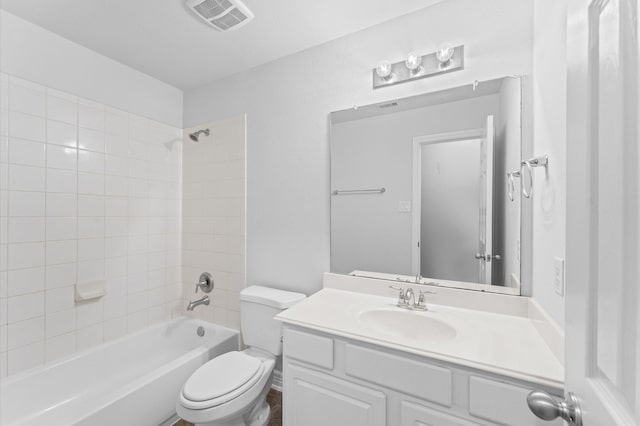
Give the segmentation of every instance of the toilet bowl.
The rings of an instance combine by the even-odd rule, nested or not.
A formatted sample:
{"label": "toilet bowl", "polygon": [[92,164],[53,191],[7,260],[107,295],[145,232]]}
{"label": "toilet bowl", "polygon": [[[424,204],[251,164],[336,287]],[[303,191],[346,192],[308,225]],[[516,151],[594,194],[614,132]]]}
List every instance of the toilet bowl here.
{"label": "toilet bowl", "polygon": [[176,412],[183,419],[197,425],[218,426],[264,426],[268,424],[270,411],[266,398],[273,380],[273,371],[277,356],[282,353],[281,332],[281,324],[273,319],[276,314],[305,298],[302,294],[289,292],[258,286],[251,286],[241,292],[241,327],[245,344],[250,346],[243,351],[236,351],[223,354],[209,361],[196,370],[184,384],[177,401]]}

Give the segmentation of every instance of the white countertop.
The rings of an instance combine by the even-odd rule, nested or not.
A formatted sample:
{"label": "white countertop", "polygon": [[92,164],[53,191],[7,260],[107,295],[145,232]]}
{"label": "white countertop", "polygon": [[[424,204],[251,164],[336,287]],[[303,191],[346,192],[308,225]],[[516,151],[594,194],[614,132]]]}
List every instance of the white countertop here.
{"label": "white countertop", "polygon": [[396,298],[325,288],[307,299],[278,315],[276,319],[288,324],[300,326],[393,349],[453,363],[547,386],[562,389],[564,384],[564,368],[535,327],[532,320],[526,316],[510,315],[428,303],[429,309],[426,313],[415,311],[410,313],[426,315],[449,325],[456,330],[457,336],[450,340],[433,341],[407,337],[371,325],[359,318],[361,311],[375,309],[401,309],[396,306]]}

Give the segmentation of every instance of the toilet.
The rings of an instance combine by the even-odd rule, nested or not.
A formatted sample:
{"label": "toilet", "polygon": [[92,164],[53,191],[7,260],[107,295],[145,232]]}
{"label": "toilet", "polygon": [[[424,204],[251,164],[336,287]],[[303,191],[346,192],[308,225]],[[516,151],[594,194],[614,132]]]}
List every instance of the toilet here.
{"label": "toilet", "polygon": [[273,371],[277,356],[282,354],[282,336],[281,323],[273,319],[275,315],[304,299],[306,295],[260,286],[251,286],[240,292],[240,308],[242,337],[247,349],[223,354],[209,361],[196,370],[185,383],[179,395],[176,410],[177,414],[183,419],[196,425],[219,426],[266,426],[269,420],[270,408],[265,399],[273,381]]}

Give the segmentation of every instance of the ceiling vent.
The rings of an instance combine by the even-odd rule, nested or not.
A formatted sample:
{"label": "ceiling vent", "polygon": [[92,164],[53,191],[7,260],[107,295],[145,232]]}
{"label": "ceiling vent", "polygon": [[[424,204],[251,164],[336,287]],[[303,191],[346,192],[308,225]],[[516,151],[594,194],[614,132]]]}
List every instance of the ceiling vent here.
{"label": "ceiling vent", "polygon": [[187,6],[195,12],[200,17],[219,31],[228,31],[239,28],[247,23],[254,18],[253,14],[240,0],[186,0]]}

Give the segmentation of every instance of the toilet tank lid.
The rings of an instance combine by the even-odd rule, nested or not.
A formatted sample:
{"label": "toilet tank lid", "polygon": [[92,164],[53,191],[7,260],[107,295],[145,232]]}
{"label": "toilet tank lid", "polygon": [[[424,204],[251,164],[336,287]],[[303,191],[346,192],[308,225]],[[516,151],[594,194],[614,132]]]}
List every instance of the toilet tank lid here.
{"label": "toilet tank lid", "polygon": [[246,288],[240,292],[240,300],[244,301],[257,303],[273,307],[279,309],[286,309],[301,301],[307,297],[304,294],[276,289],[262,286],[255,285]]}

